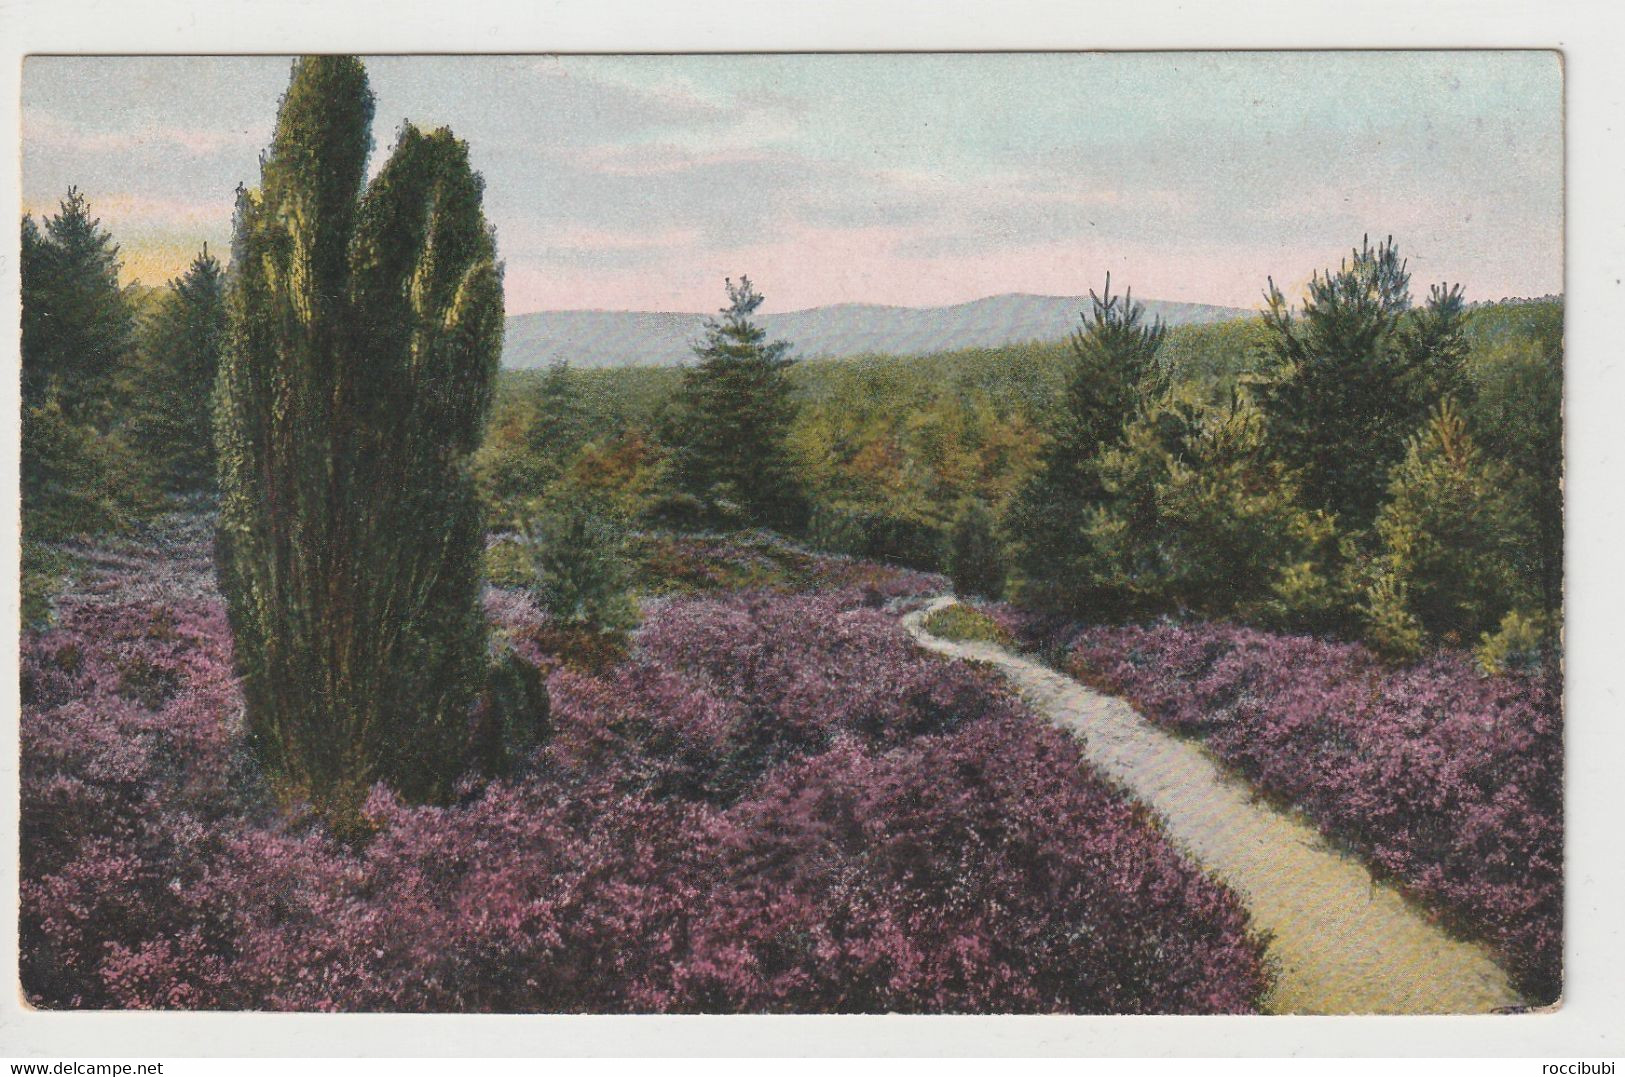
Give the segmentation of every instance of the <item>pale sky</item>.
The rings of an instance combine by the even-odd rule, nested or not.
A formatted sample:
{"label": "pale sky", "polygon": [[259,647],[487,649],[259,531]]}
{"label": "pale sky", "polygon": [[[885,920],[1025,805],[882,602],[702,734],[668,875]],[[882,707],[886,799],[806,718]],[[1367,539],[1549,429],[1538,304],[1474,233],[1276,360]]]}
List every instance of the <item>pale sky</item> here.
{"label": "pale sky", "polygon": [[[542,309],[712,310],[723,302],[722,277],[749,274],[777,311],[848,301],[930,306],[1012,291],[1071,296],[1098,286],[1107,271],[1145,297],[1256,307],[1268,274],[1290,289],[1342,256],[1366,233],[1396,236],[1420,293],[1438,279],[1463,283],[1470,300],[1562,292],[1562,71],[1552,52],[1401,52],[494,57],[374,57],[366,60],[376,98],[375,169],[401,120],[450,128],[469,142],[505,265],[509,314]],[[276,57],[30,57],[23,68],[23,208],[50,212],[69,184],[80,187],[123,248],[127,276],[155,285],[180,271],[202,243],[226,253],[234,187],[258,182],[257,156],[269,140],[290,60]]]}

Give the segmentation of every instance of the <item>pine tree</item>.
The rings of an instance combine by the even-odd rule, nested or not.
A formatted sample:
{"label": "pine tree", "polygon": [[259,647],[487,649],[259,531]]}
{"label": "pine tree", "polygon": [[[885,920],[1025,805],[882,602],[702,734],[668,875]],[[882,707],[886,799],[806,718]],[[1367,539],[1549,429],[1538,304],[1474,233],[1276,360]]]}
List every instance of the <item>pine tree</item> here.
{"label": "pine tree", "polygon": [[49,339],[55,324],[52,319],[49,278],[52,274],[50,247],[31,215],[24,214],[21,223],[20,250],[21,333],[21,380],[23,408],[38,407],[45,402],[49,380],[49,363],[47,357],[54,349]]}
{"label": "pine tree", "polygon": [[576,376],[566,360],[556,360],[547,367],[539,383],[534,397],[535,409],[533,419],[527,432],[525,447],[532,456],[552,460],[556,469],[561,472],[565,464],[591,437],[589,414]]}
{"label": "pine tree", "polygon": [[1099,552],[1103,578],[1122,592],[1116,608],[1146,613],[1174,610],[1211,619],[1237,617],[1291,627],[1319,627],[1333,598],[1322,565],[1332,533],[1328,520],[1298,503],[1295,477],[1266,455],[1261,419],[1239,392],[1224,407],[1206,404],[1195,386],[1186,386],[1151,404],[1127,429],[1122,443],[1103,455],[1098,469],[1111,498],[1098,510],[1089,531],[1091,546]]}
{"label": "pine tree", "polygon": [[338,824],[348,819],[373,782],[384,781],[410,800],[439,800],[449,795],[467,730],[470,702],[485,664],[485,626],[479,600],[483,525],[468,466],[486,420],[499,358],[503,315],[500,266],[481,208],[483,182],[469,167],[467,147],[448,131],[402,126],[391,157],[362,193],[373,104],[362,63],[354,57],[318,56],[296,62],[257,190],[238,192],[228,339],[220,375],[217,430],[222,498],[218,561],[241,669],[251,740],[285,796],[310,798]]}
{"label": "pine tree", "polygon": [[22,401],[21,490],[25,538],[46,541],[126,529],[154,509],[143,459],[131,450],[119,429],[125,417],[113,388],[130,361],[132,317],[130,304],[118,285],[118,247],[93,217],[84,196],[71,187],[56,216],[46,218],[43,229],[28,215],[21,219],[21,333]]}
{"label": "pine tree", "polygon": [[1005,530],[1013,537],[1018,592],[1029,605],[1073,613],[1099,608],[1107,599],[1087,537],[1092,514],[1108,500],[1098,467],[1101,455],[1121,443],[1126,425],[1149,403],[1166,393],[1169,378],[1157,359],[1166,331],[1159,318],[1146,324],[1143,305],[1133,302],[1131,290],[1120,297],[1111,294],[1109,274],[1102,295],[1090,291],[1091,309],[1072,338],[1073,364],[1063,409],[1042,454],[1038,474],[1015,496]]}
{"label": "pine tree", "polygon": [[1428,303],[1410,312],[1401,328],[1400,343],[1407,372],[1402,397],[1416,414],[1423,415],[1447,397],[1459,404],[1471,403],[1474,387],[1468,376],[1469,346],[1465,331],[1467,312],[1463,292],[1459,285],[1437,284],[1430,286]]}
{"label": "pine tree", "polygon": [[70,421],[92,423],[105,433],[115,420],[110,384],[129,358],[133,342],[134,314],[119,284],[119,247],[92,214],[83,193],[70,187],[56,214],[45,219],[43,231],[26,216],[22,226],[22,287],[24,299],[22,354],[24,404],[34,407],[54,399]]}
{"label": "pine tree", "polygon": [[535,383],[528,380],[499,403],[489,431],[476,457],[475,470],[490,519],[518,525],[564,474],[570,462],[590,438],[588,411],[577,378],[565,361],[552,362]]}
{"label": "pine tree", "polygon": [[223,268],[204,246],[183,276],[170,282],[156,309],[141,328],[140,365],[136,378],[139,413],[135,421],[135,435],[144,453],[153,458],[160,479],[170,490],[193,491],[212,488],[216,477],[210,403],[226,333],[226,280]]}
{"label": "pine tree", "polygon": [[1386,492],[1389,470],[1404,456],[1406,440],[1444,393],[1460,391],[1466,350],[1463,335],[1464,310],[1459,287],[1435,287],[1424,310],[1412,311],[1408,268],[1391,237],[1373,249],[1368,240],[1335,270],[1314,275],[1302,311],[1295,313],[1271,280],[1267,293],[1268,368],[1254,386],[1270,427],[1270,441],[1279,459],[1300,475],[1306,505],[1335,515],[1342,531],[1360,534],[1369,529]]}
{"label": "pine tree", "polygon": [[795,413],[787,375],[789,342],[767,340],[767,332],[751,319],[764,300],[746,277],[737,283],[725,281],[730,302],[717,319],[707,320],[705,341],[695,349],[700,362],[685,372],[679,401],[673,477],[678,489],[699,503],[704,521],[720,525],[754,525],[794,532],[805,522],[806,504],[802,483],[786,439]]}
{"label": "pine tree", "polygon": [[[1511,500],[1503,470],[1482,455],[1471,438],[1458,408],[1448,399],[1440,403],[1424,428],[1408,442],[1406,459],[1395,469],[1388,497],[1374,525],[1380,548],[1366,605],[1368,625],[1379,630],[1409,618],[1429,638],[1467,646],[1496,629],[1509,609],[1528,609],[1536,596],[1521,586],[1514,564],[1516,535],[1520,531],[1522,507]],[[1388,646],[1389,651],[1403,654],[1403,648]]]}

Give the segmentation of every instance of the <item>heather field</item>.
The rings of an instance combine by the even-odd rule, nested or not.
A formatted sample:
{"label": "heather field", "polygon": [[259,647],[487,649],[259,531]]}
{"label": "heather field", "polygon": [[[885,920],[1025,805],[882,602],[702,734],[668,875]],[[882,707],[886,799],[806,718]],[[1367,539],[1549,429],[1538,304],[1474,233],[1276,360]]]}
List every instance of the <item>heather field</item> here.
{"label": "heather field", "polygon": [[1561,57],[1533,51],[1421,54],[880,54],[179,57],[30,57],[24,75],[25,204],[20,223],[20,983],[36,1009],[454,1013],[1485,1014],[1543,1009],[1564,998],[1564,345]]}
{"label": "heather field", "polygon": [[1058,658],[1055,665],[1084,683],[1128,700],[1153,723],[1199,741],[1260,793],[1302,810],[1318,829],[1364,861],[1380,877],[1395,879],[1453,929],[1493,944],[1528,998],[1548,1002],[1559,995],[1562,970],[1563,761],[1560,676],[1550,667],[1488,676],[1465,653],[1442,651],[1410,667],[1390,668],[1363,646],[1217,624],[1057,628],[1003,609],[993,619]]}
{"label": "heather field", "polygon": [[1181,857],[1145,811],[1090,774],[1073,739],[1040,723],[991,674],[916,650],[883,603],[940,588],[942,580],[822,557],[826,587],[798,594],[720,591],[658,602],[624,660],[597,671],[568,667],[541,650],[548,619],[520,592],[487,592],[498,641],[541,665],[552,700],[545,743],[506,779],[466,779],[454,805],[409,807],[379,786],[365,803],[366,838],[339,842],[317,818],[279,810],[247,752],[223,606],[213,588],[206,524],[192,518],[146,541],[75,549],[84,567],[73,589],[57,598],[54,623],[24,636],[22,974],[29,1001],[42,1007],[537,1012],[1253,1012],[1268,989],[1261,945],[1236,897]]}

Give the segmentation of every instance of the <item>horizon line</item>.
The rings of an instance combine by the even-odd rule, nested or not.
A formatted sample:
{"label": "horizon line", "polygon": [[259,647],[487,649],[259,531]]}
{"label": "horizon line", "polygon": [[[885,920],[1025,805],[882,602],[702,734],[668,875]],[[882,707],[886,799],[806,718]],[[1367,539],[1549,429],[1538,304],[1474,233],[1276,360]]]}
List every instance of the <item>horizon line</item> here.
{"label": "horizon line", "polygon": [[[990,300],[1017,297],[1057,300],[1081,300],[1087,303],[1089,294],[1067,295],[1018,291],[995,293],[961,301],[916,306],[892,303],[873,303],[850,300],[843,300],[780,311],[763,311],[764,316],[784,316],[849,307],[920,312],[968,306]],[[715,316],[721,310],[697,311],[668,309],[589,307],[542,307],[523,311],[505,311],[505,317],[520,317],[538,314],[603,314],[669,316],[706,318]],[[1174,304],[1235,312],[1239,315],[1257,314],[1262,310],[1262,305],[1247,307],[1202,300],[1149,297],[1138,301],[1144,303]],[[1467,299],[1468,307],[1510,302],[1561,299],[1567,293],[1561,291],[1536,294],[1506,294],[1499,298]]]}

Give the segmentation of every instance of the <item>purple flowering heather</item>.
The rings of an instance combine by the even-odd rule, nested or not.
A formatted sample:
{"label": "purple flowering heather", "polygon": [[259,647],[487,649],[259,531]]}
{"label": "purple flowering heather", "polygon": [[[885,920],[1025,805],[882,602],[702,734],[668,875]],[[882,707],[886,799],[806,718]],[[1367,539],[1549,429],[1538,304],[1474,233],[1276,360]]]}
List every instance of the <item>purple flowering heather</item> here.
{"label": "purple flowering heather", "polygon": [[[512,778],[480,784],[470,779],[452,807],[407,807],[379,786],[365,805],[371,840],[346,846],[314,820],[279,814],[245,751],[223,607],[209,585],[207,546],[192,540],[158,554],[108,557],[89,584],[60,603],[56,626],[24,637],[22,963],[29,1000],[43,1007],[510,1012],[1249,1012],[1266,988],[1260,949],[1234,896],[1180,858],[1144,813],[1089,773],[1071,739],[1038,723],[987,673],[920,653],[864,590],[672,600],[656,608],[626,663],[595,677],[528,653],[548,671],[555,736]],[[529,647],[544,616],[518,594],[489,592],[486,611],[518,651]]]}
{"label": "purple flowering heather", "polygon": [[1562,896],[1562,733],[1560,685],[1555,672],[1484,676],[1466,654],[1443,652],[1406,669],[1384,668],[1363,646],[1219,625],[1087,628],[1071,638],[1067,670],[1107,692],[1127,696],[1151,721],[1197,736],[1257,787],[1302,808],[1318,827],[1469,932],[1498,946],[1521,989],[1536,999],[1555,999],[1561,984]]}

